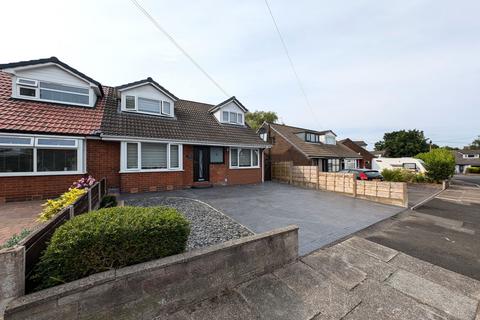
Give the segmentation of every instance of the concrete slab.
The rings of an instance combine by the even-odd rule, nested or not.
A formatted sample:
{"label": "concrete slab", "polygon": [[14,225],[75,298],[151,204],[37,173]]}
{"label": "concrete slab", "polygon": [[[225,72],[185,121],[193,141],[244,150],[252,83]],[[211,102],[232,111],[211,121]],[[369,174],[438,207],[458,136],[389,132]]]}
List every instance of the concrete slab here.
{"label": "concrete slab", "polygon": [[298,294],[302,298],[304,302],[310,306],[318,318],[331,319],[341,319],[362,301],[350,292],[328,281],[325,276],[316,272],[312,268],[301,262],[297,262],[276,271],[273,273]]}
{"label": "concrete slab", "polygon": [[332,256],[336,257],[340,260],[345,264],[352,267],[356,268],[360,270],[366,274],[368,278],[377,280],[378,281],[383,281],[389,277],[390,275],[394,273],[396,269],[388,264],[382,261],[364,253],[358,250],[355,250],[347,246],[343,243],[339,244],[325,250],[326,253]]}
{"label": "concrete slab", "polygon": [[450,290],[440,285],[425,279],[414,274],[403,270],[400,270],[395,273],[387,280],[387,284],[393,288],[427,305],[442,311],[449,315],[462,320],[471,320],[476,316],[478,301],[460,294],[456,291]]}
{"label": "concrete slab", "polygon": [[189,319],[196,320],[219,320],[230,319],[228,320],[260,319],[259,316],[252,311],[244,299],[236,292],[229,292],[228,294],[213,298],[200,304],[193,310],[189,311]]}
{"label": "concrete slab", "polygon": [[379,245],[373,242],[354,236],[342,242],[342,244],[350,247],[355,250],[358,250],[371,256],[382,261],[387,262],[389,261],[398,254],[398,251],[392,249],[384,246]]}
{"label": "concrete slab", "polygon": [[397,268],[399,268],[415,274],[423,278],[438,284],[469,297],[480,300],[480,281],[476,280],[437,266],[402,253],[400,253],[388,263]]}
{"label": "concrete slab", "polygon": [[367,281],[353,291],[362,299],[362,303],[345,317],[344,320],[414,320],[453,319],[442,312],[428,306],[420,303],[413,299],[390,287],[375,281]]}
{"label": "concrete slab", "polygon": [[386,218],[387,218],[405,209],[397,207],[354,198],[336,193],[321,191],[267,181],[265,184],[222,187],[217,187],[206,189],[195,189],[171,191],[167,192],[122,195],[123,200],[140,197],[162,197],[177,196],[198,199],[211,205],[257,233],[264,232],[275,228],[294,224],[300,226],[299,237],[299,255],[304,255]]}
{"label": "concrete slab", "polygon": [[303,258],[302,261],[315,270],[323,275],[329,280],[338,285],[348,290],[352,289],[366,279],[367,274],[347,262],[341,254],[336,254],[331,250],[327,252],[322,250],[309,255]]}
{"label": "concrete slab", "polygon": [[289,320],[293,319],[304,320],[311,319],[315,314],[311,306],[305,303],[297,293],[290,288],[283,282],[279,279],[271,274],[267,274],[246,284],[240,288],[236,289],[247,302],[250,308],[263,319],[268,319]]}

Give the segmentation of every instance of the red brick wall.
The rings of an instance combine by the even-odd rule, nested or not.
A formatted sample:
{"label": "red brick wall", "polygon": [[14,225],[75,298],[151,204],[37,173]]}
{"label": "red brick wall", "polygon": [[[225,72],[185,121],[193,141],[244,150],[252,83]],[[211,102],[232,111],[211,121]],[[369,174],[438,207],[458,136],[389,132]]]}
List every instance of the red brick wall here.
{"label": "red brick wall", "polygon": [[[262,183],[262,170],[260,165],[260,168],[250,169],[229,169],[229,149],[224,147],[224,164],[210,164],[210,182],[215,185],[230,185],[249,184]],[[262,160],[261,153],[260,151],[260,164]]]}
{"label": "red brick wall", "polygon": [[60,175],[56,176],[36,176],[14,177],[0,177],[0,202],[10,201],[14,201],[37,200],[55,197],[64,192],[72,185],[72,183],[82,177],[82,175]]}
{"label": "red brick wall", "polygon": [[120,188],[120,142],[111,141],[87,140],[87,169],[88,173],[98,180],[106,177],[108,188]]}
{"label": "red brick wall", "polygon": [[171,172],[157,172],[125,173],[120,173],[120,191],[123,192],[135,193],[140,192],[152,192],[164,190],[169,190],[185,188],[191,186],[193,182],[193,161],[192,146],[188,145],[183,145],[183,171]]}
{"label": "red brick wall", "polygon": [[371,165],[373,157],[373,154],[372,154],[362,147],[356,144],[351,140],[350,139],[347,139],[341,143],[346,146],[352,150],[360,154],[363,158],[360,162],[360,167],[362,168],[366,168],[371,169]]}
{"label": "red brick wall", "polygon": [[312,165],[312,161],[308,158],[296,148],[273,130],[269,129],[269,133],[268,135],[271,140],[272,145],[272,149],[267,149],[267,155],[272,162],[293,161],[293,165]]}

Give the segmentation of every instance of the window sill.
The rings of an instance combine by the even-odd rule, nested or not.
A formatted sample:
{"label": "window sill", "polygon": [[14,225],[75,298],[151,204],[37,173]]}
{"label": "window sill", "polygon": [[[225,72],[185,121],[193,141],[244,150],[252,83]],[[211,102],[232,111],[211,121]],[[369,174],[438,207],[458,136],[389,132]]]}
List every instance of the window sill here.
{"label": "window sill", "polygon": [[242,170],[247,169],[260,169],[260,166],[256,166],[254,167],[230,167],[228,168],[234,170],[238,169]]}
{"label": "window sill", "polygon": [[21,177],[25,176],[26,177],[41,176],[45,176],[76,175],[82,175],[86,174],[86,172],[76,171],[62,171],[58,172],[16,172],[0,173],[0,177]]}
{"label": "window sill", "polygon": [[185,170],[181,169],[153,169],[149,170],[122,170],[118,173],[124,174],[122,173],[150,173],[163,172],[167,173],[170,172],[182,172]]}

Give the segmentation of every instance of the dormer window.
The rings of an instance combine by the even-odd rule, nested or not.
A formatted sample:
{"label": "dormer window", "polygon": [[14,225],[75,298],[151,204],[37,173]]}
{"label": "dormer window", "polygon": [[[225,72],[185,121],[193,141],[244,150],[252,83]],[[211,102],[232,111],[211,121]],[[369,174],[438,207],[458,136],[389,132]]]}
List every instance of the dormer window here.
{"label": "dormer window", "polygon": [[232,97],[217,105],[212,107],[209,111],[216,117],[218,121],[222,123],[240,125],[244,125],[244,114],[248,112],[248,110],[234,97]]}
{"label": "dormer window", "polygon": [[171,103],[168,101],[159,100],[142,97],[128,95],[125,96],[125,100],[123,109],[126,111],[135,111],[141,113],[169,116],[173,116],[172,113]]}
{"label": "dormer window", "polygon": [[79,87],[58,83],[22,78],[18,78],[16,82],[17,88],[17,97],[32,99],[33,98],[50,102],[69,103],[67,104],[83,105],[88,106],[90,103],[90,89],[87,87]]}
{"label": "dormer window", "polygon": [[172,117],[174,116],[174,102],[179,99],[162,87],[151,78],[146,79],[131,83],[117,87],[117,88],[121,102],[121,110],[126,111],[154,115]]}
{"label": "dormer window", "polygon": [[0,69],[12,75],[12,97],[15,98],[53,103],[58,103],[64,105],[71,105],[89,107],[94,107],[98,97],[103,96],[103,89],[100,83],[62,62],[54,56],[50,58],[17,62],[0,65]]}
{"label": "dormer window", "polygon": [[330,144],[334,145],[336,144],[336,140],[334,136],[331,136],[327,135],[326,137],[325,135],[325,142],[326,144]]}

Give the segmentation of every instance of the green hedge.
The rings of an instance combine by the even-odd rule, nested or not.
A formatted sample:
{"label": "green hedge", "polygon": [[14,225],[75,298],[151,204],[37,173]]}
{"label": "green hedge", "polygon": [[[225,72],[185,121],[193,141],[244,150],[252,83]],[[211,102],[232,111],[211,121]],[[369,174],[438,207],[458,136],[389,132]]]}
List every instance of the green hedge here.
{"label": "green hedge", "polygon": [[433,149],[429,152],[417,154],[416,158],[423,160],[425,163],[425,168],[427,171],[426,176],[431,180],[437,182],[448,179],[452,177],[455,171],[455,157],[451,151],[443,148],[436,148],[438,149]]}
{"label": "green hedge", "polygon": [[473,173],[480,174],[480,167],[468,167],[467,169],[467,173]]}
{"label": "green hedge", "polygon": [[54,233],[50,243],[41,258],[31,279],[37,290],[72,281],[92,274],[160,258],[184,252],[190,231],[189,222],[175,209],[163,207],[116,207],[102,209],[75,217],[58,228]]}
{"label": "green hedge", "polygon": [[385,181],[394,182],[420,183],[429,182],[429,179],[425,175],[421,173],[417,173],[404,169],[396,168],[398,169],[385,169],[381,172],[383,177]]}

